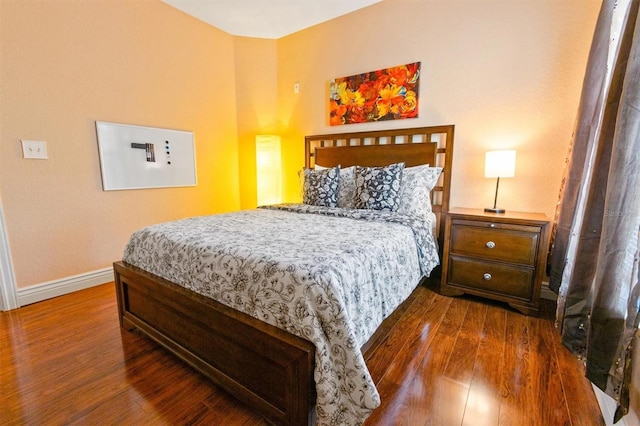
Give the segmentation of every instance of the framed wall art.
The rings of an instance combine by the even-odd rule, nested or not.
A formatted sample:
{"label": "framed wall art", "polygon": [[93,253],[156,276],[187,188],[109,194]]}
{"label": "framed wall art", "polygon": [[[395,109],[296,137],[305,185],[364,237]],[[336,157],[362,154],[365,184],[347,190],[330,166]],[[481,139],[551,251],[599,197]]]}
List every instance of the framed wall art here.
{"label": "framed wall art", "polygon": [[411,118],[418,117],[418,101],[420,74],[420,62],[407,64],[345,77],[336,78],[330,81],[329,118],[330,126]]}
{"label": "framed wall art", "polygon": [[194,133],[185,131],[95,121],[96,127],[103,186],[103,191],[186,186],[195,186],[197,182]]}

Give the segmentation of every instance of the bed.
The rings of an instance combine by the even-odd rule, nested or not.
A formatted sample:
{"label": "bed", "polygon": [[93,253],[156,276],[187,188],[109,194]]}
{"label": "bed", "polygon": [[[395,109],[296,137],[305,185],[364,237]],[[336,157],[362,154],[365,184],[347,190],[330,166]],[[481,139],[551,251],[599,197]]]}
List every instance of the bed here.
{"label": "bed", "polygon": [[[276,206],[212,217],[192,218],[139,231],[131,238],[122,261],[114,263],[120,325],[127,330],[136,330],[152,339],[277,425],[358,423],[380,402],[363,361],[377,346],[411,300],[411,293],[420,282],[438,273],[429,254],[419,245],[432,237],[442,247],[443,228],[440,224],[448,209],[453,147],[454,125],[308,136],[305,140],[305,165],[307,170],[322,169],[339,173],[352,166],[373,167],[403,163],[406,168],[428,164],[443,170],[430,195],[433,222],[402,218],[401,223],[393,214],[375,213],[376,220],[361,220],[370,213],[366,210],[300,205]],[[249,276],[234,272],[224,279],[241,291],[241,295],[219,290],[213,267],[202,265],[210,260],[235,272],[242,268],[227,268],[238,259],[237,252],[251,252],[266,241],[252,220],[271,224],[268,232],[277,235],[285,229],[283,224],[302,233],[295,241],[267,242],[285,257],[302,251],[293,243],[312,247],[303,263],[275,267],[266,257],[253,261]],[[379,275],[383,282],[393,281],[395,299],[369,303],[380,307],[384,314],[363,309],[364,318],[342,328],[345,316],[358,316],[350,311],[339,315],[334,323],[322,323],[329,317],[322,314],[298,315],[310,309],[336,311],[332,299],[357,299],[369,295],[352,283],[367,275]],[[381,262],[366,266],[367,258],[341,239],[342,234],[362,232],[356,245],[373,246],[382,256],[397,259],[375,272],[361,271],[360,267],[375,269]],[[235,223],[241,243],[204,260],[194,257],[229,228],[223,220]],[[156,235],[162,227],[195,243],[194,248],[185,248]],[[322,282],[335,275],[356,289],[327,293]],[[341,250],[311,244],[320,231],[320,238],[329,236]],[[390,249],[377,244],[378,232],[395,245]],[[303,300],[299,291],[308,293],[310,288],[322,288],[322,298],[315,293]],[[247,285],[252,276],[264,286],[258,292]],[[290,282],[308,280],[314,284],[297,287]],[[344,360],[348,367],[332,365],[327,360]],[[345,403],[359,398],[361,407],[352,408]],[[290,308],[280,302],[285,299],[300,302]],[[331,231],[344,222],[349,232]],[[151,240],[163,241],[162,249],[150,244]],[[293,317],[301,317],[306,323],[294,324]],[[410,247],[405,238],[413,238],[416,244]],[[409,264],[407,272],[395,264]],[[276,270],[279,279],[272,279]]]}

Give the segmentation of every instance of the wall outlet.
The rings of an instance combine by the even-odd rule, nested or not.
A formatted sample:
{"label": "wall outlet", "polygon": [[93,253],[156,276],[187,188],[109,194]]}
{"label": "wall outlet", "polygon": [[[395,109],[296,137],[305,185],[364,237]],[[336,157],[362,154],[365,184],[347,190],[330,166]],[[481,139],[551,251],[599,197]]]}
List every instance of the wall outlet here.
{"label": "wall outlet", "polygon": [[22,144],[23,154],[23,158],[28,159],[48,159],[46,143],[47,142],[43,141],[21,140]]}

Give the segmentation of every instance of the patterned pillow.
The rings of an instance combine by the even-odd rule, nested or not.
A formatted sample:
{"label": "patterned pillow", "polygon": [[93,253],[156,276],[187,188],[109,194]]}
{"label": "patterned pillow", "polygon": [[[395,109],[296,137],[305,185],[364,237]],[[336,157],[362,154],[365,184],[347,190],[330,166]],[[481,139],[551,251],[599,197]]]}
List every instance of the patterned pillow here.
{"label": "patterned pillow", "polygon": [[429,167],[429,165],[418,166],[405,168],[403,173],[402,188],[400,198],[400,204],[397,210],[397,213],[413,215],[425,215],[431,213],[432,209],[432,204],[430,196],[430,192],[435,186],[442,171],[442,167]]}
{"label": "patterned pillow", "polygon": [[397,163],[384,167],[366,167],[356,166],[355,175],[356,179],[355,208],[391,211],[396,211],[399,205],[399,201],[404,163]]}
{"label": "patterned pillow", "polygon": [[321,170],[304,169],[303,198],[303,203],[311,205],[330,207],[338,207],[338,189],[340,177],[340,165],[333,168]]}
{"label": "patterned pillow", "polygon": [[[343,208],[354,208],[355,188],[356,190],[355,177],[355,166],[351,166],[349,167],[340,169],[340,179],[338,193],[338,207]],[[314,165],[315,170],[325,170],[328,168],[318,165]]]}

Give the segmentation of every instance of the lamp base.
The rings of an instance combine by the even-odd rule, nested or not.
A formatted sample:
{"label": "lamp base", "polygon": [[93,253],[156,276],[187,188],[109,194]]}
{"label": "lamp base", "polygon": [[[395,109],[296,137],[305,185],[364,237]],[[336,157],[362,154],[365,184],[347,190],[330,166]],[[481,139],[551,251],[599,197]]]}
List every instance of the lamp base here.
{"label": "lamp base", "polygon": [[490,213],[497,213],[495,214],[501,213],[505,213],[505,209],[499,208],[495,208],[495,207],[493,208],[485,208],[484,211]]}

